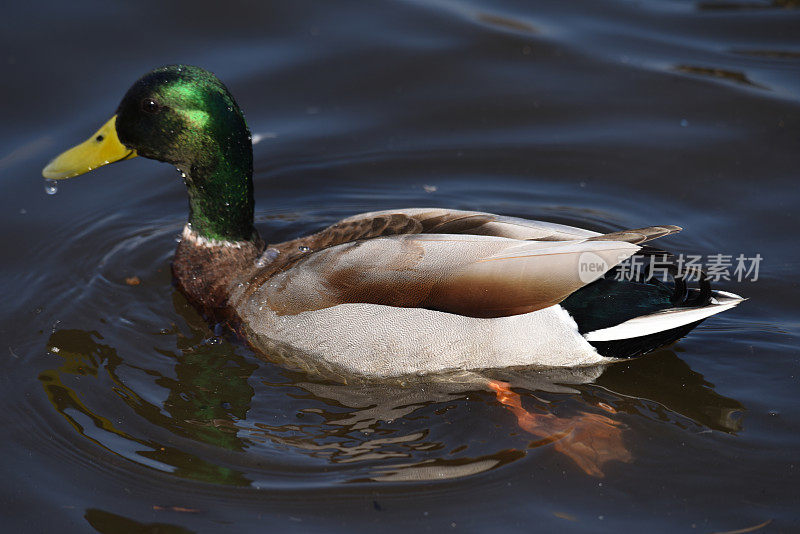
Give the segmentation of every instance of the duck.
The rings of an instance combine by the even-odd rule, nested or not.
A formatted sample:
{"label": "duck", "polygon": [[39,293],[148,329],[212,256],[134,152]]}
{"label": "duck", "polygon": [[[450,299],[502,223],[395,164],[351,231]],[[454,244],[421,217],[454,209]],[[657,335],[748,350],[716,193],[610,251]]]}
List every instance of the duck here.
{"label": "duck", "polygon": [[311,235],[279,243],[264,243],[254,224],[253,155],[251,134],[242,112],[230,91],[213,73],[194,65],[169,65],[149,71],[129,88],[111,119],[85,141],[57,156],[41,172],[47,180],[67,179],[111,163],[142,157],[170,163],[181,172],[188,192],[189,214],[171,264],[174,285],[210,323],[226,325],[263,357],[310,371],[378,378],[502,368],[562,368],[597,365],[642,355],[678,340],[711,315],[736,307],[744,298],[729,292],[713,289],[701,271],[694,281],[675,269],[675,257],[665,254],[671,275],[660,281],[653,276],[619,277],[622,267],[636,258],[649,261],[662,251],[646,243],[682,230],[676,225],[662,225],[604,233],[567,225],[481,212],[438,208],[410,208],[362,213],[342,220]]}

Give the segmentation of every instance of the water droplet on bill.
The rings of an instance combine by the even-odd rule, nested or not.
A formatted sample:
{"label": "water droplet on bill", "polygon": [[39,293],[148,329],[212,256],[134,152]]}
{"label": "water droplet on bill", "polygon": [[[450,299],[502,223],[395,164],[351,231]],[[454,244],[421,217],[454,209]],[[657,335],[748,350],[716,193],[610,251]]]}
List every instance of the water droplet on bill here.
{"label": "water droplet on bill", "polygon": [[58,181],[50,179],[45,179],[44,189],[47,195],[55,195],[58,191]]}

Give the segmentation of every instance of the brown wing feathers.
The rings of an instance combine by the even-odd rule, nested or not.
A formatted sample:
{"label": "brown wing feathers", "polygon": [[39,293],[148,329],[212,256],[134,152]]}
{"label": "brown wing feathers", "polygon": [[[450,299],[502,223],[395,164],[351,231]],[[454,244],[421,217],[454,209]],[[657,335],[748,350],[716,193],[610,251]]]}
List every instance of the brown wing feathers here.
{"label": "brown wing feathers", "polygon": [[[499,316],[520,313],[554,303],[553,296],[541,295],[532,306],[520,301],[519,288],[522,282],[516,276],[463,276],[453,273],[439,277],[412,280],[400,274],[399,265],[386,265],[385,273],[379,276],[366,276],[367,265],[338,270],[319,261],[308,262],[304,259],[323,260],[313,253],[348,243],[364,243],[379,237],[420,234],[488,235],[498,237],[511,237],[508,232],[518,235],[520,231],[528,232],[520,242],[561,240],[610,241],[638,244],[681,231],[680,227],[668,225],[626,230],[600,235],[568,227],[550,228],[547,224],[505,218],[490,214],[433,209],[402,212],[378,212],[343,220],[315,234],[269,247],[270,260],[253,278],[244,296],[252,292],[282,271],[312,267],[321,277],[326,278],[330,295],[317,295],[311,299],[324,307],[343,302],[371,302],[400,306],[425,307],[474,316]],[[546,276],[538,281],[544,294],[551,293],[544,287],[551,284]],[[293,312],[302,311],[303,304],[291,297]],[[405,249],[402,255],[418,257],[413,251]],[[561,277],[558,272],[552,272],[553,281]],[[576,232],[587,232],[589,236],[582,236]],[[496,293],[490,299],[488,293]]]}
{"label": "brown wing feathers", "polygon": [[592,237],[587,240],[592,241],[621,241],[633,244],[638,244],[679,232],[683,229],[679,226],[669,225],[662,226],[654,226],[636,229],[624,230]]}

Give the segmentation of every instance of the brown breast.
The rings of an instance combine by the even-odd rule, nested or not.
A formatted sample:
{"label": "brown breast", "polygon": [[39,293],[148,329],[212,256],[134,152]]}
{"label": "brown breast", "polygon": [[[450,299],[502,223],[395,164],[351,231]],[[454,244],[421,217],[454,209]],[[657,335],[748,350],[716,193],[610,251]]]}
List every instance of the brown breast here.
{"label": "brown breast", "polygon": [[208,318],[215,321],[226,321],[230,319],[230,311],[228,307],[228,298],[233,288],[239,283],[249,279],[254,274],[256,260],[263,250],[265,244],[259,239],[255,242],[241,242],[233,246],[204,244],[184,238],[177,247],[172,266],[173,277],[178,288],[187,298],[192,305]]}

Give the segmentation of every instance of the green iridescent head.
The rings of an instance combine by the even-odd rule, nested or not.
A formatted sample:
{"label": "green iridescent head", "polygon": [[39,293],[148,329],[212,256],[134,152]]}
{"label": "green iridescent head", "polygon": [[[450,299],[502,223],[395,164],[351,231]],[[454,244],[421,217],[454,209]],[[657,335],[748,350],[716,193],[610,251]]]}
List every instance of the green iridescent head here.
{"label": "green iridescent head", "polygon": [[184,173],[190,200],[189,222],[193,231],[206,238],[231,241],[250,240],[254,238],[253,220],[252,147],[250,133],[240,109],[227,88],[211,73],[199,67],[172,65],[153,70],[142,77],[129,89],[119,105],[116,116],[85,142],[57,157],[42,171],[45,178],[60,179],[78,175],[102,165],[137,155],[173,164]]}

